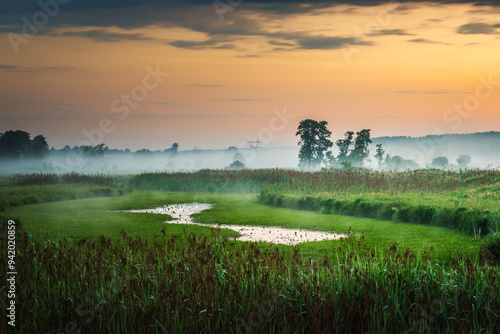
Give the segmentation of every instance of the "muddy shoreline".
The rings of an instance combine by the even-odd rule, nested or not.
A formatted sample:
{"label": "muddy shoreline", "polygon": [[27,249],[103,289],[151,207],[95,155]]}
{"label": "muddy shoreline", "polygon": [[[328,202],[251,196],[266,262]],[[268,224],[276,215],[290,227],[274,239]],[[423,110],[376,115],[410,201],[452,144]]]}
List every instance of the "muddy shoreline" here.
{"label": "muddy shoreline", "polygon": [[278,244],[294,245],[305,242],[327,240],[334,240],[346,237],[344,234],[338,234],[321,231],[315,231],[303,229],[297,229],[268,226],[239,225],[223,224],[220,225],[199,223],[193,221],[191,215],[198,213],[211,208],[212,204],[202,203],[184,203],[180,204],[172,204],[152,209],[134,210],[128,210],[125,212],[139,212],[144,213],[167,214],[175,219],[168,221],[164,223],[173,224],[187,224],[214,227],[227,228],[237,232],[241,235],[235,240],[256,242],[260,241]]}

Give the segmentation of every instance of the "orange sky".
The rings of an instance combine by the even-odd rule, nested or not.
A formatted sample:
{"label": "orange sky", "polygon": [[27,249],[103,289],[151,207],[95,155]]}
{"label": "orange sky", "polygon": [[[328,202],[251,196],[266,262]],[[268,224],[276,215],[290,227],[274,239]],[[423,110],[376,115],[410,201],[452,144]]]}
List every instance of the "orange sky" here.
{"label": "orange sky", "polygon": [[[372,129],[372,136],[408,135],[499,130],[500,80],[500,23],[498,8],[466,4],[454,5],[423,4],[365,6],[335,5],[289,13],[264,10],[258,5],[242,3],[223,15],[222,22],[212,6],[194,6],[192,11],[179,10],[165,21],[149,19],[150,12],[143,8],[136,14],[148,18],[132,27],[122,24],[118,16],[107,26],[93,20],[92,13],[61,9],[38,34],[16,48],[9,40],[9,31],[22,37],[19,14],[9,14],[10,24],[0,25],[0,132],[17,129],[45,135],[51,146],[76,145],[86,140],[85,131],[89,132],[112,148],[163,149],[178,141],[182,149],[203,148],[225,148],[230,145],[241,146],[250,139],[260,139],[271,146],[296,145],[295,131],[299,121],[307,117],[327,121],[335,139],[348,130]],[[123,105],[122,95],[146,93],[133,101],[126,117],[115,108]],[[170,73],[157,82],[148,76],[151,68]],[[105,132],[99,124],[104,121],[109,123]],[[277,120],[284,112],[287,116]]]}

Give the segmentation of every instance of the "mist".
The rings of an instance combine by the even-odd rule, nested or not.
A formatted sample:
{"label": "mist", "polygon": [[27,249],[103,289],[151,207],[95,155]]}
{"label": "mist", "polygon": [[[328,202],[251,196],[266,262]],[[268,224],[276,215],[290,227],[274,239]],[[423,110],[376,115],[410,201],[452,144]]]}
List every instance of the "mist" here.
{"label": "mist", "polygon": [[[145,172],[166,171],[173,172],[184,171],[188,172],[204,169],[251,169],[274,168],[298,169],[298,157],[299,147],[263,147],[239,148],[232,146],[222,150],[177,150],[151,151],[144,149],[134,152],[129,150],[105,149],[102,157],[87,156],[82,148],[75,147],[71,149],[68,146],[62,149],[52,148],[47,156],[42,159],[27,159],[18,161],[1,158],[0,163],[0,175],[10,175],[20,173],[66,173],[70,172],[116,174],[135,174]],[[373,138],[369,150],[369,159],[365,160],[364,167],[376,170],[384,169],[399,170],[422,168],[442,167],[452,169],[463,167],[458,164],[457,158],[464,154],[470,156],[471,162],[467,164],[466,168],[498,168],[500,164],[500,132],[487,132],[483,133],[446,135],[419,137],[387,137]],[[385,152],[384,156],[392,158],[397,157],[402,164],[380,166],[374,156],[377,144],[381,144]],[[446,157],[449,162],[446,166],[432,166],[432,160],[438,157]],[[331,150],[334,156],[338,154],[337,148],[334,144]]]}
{"label": "mist", "polygon": [[[249,168],[253,169],[270,168],[296,168],[298,163],[298,148],[290,147],[280,148],[252,148],[217,150],[199,150],[179,151],[175,153],[153,152],[127,152],[106,150],[103,157],[85,157],[75,152],[52,151],[50,155],[43,159],[32,159],[24,161],[1,160],[0,169],[0,175],[9,175],[19,173],[65,173],[69,172],[92,173],[133,174],[144,172],[165,171],[195,171],[203,169],[236,169]],[[244,165],[229,167],[236,160]]]}

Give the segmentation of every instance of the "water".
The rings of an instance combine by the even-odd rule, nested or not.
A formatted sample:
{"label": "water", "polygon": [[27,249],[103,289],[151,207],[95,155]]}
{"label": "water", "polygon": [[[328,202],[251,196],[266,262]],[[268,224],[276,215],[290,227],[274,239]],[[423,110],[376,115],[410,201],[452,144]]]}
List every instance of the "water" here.
{"label": "water", "polygon": [[[347,236],[343,234],[337,234],[321,231],[316,231],[301,229],[244,225],[239,225],[221,224],[220,228],[227,228],[237,232],[241,235],[236,240],[245,241],[251,241],[255,242],[260,241],[280,244],[295,245],[304,242],[339,239]],[[198,213],[211,208],[212,204],[202,203],[183,203],[168,205],[152,209],[134,210],[129,210],[126,212],[139,212],[144,213],[167,214],[175,219],[168,221],[164,223],[173,224],[191,224],[203,226],[217,227],[219,225],[198,223],[192,220],[191,215]]]}

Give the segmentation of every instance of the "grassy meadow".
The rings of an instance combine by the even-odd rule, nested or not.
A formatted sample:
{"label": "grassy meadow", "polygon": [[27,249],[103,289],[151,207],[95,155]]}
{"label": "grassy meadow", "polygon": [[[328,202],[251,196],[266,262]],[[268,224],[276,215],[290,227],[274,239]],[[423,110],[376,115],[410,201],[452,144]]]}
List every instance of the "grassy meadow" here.
{"label": "grassy meadow", "polygon": [[[32,174],[0,179],[2,245],[5,249],[6,221],[14,218],[17,229],[16,269],[18,273],[17,292],[17,330],[21,332],[80,333],[94,332],[171,333],[195,332],[200,333],[321,332],[348,333],[429,333],[454,332],[465,333],[496,332],[500,326],[498,312],[500,305],[500,255],[499,218],[500,171],[429,171],[399,172],[337,171],[307,172],[271,169],[267,170],[218,171],[206,170],[194,173],[148,173],[126,176],[64,174],[60,175]],[[349,237],[340,240],[308,242],[293,246],[235,241],[238,233],[224,228],[224,224],[290,227],[344,233]],[[220,228],[163,223],[168,215],[124,212],[119,210],[156,208],[167,204],[192,202],[211,203],[213,208],[195,215],[196,222],[220,224]],[[7,263],[6,253],[2,252],[2,263]]]}

